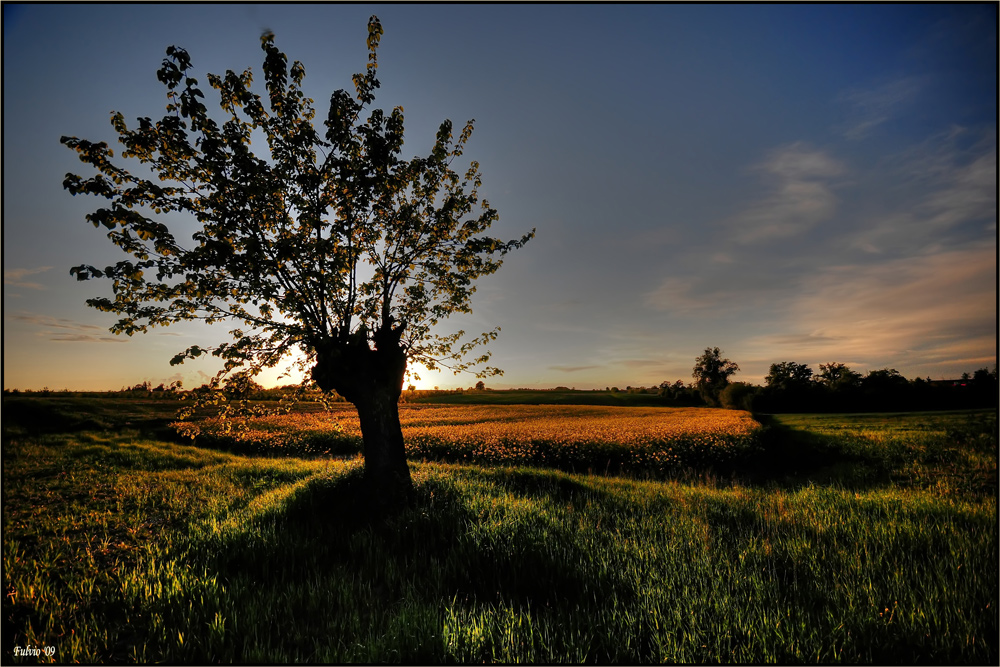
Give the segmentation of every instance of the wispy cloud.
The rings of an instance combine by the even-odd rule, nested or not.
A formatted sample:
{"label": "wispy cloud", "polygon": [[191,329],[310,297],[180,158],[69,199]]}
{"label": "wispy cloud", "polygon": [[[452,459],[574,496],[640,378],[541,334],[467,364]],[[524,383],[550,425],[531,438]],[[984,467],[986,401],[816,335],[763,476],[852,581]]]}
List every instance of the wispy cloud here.
{"label": "wispy cloud", "polygon": [[797,235],[830,218],[836,209],[837,200],[828,181],[842,174],[844,170],[841,164],[820,150],[812,149],[800,141],[774,150],[764,161],[753,167],[753,171],[762,174],[768,186],[768,194],[748,206],[745,210],[727,222],[731,239],[744,244]]}
{"label": "wispy cloud", "polygon": [[29,289],[42,290],[47,289],[41,284],[36,282],[23,280],[27,276],[42,273],[54,268],[50,266],[40,266],[42,267],[30,268],[5,269],[3,273],[3,279],[4,285]]}
{"label": "wispy cloud", "polygon": [[879,214],[853,239],[853,245],[868,252],[926,252],[967,240],[970,233],[968,224],[976,227],[970,232],[981,238],[985,232],[995,236],[997,209],[997,153],[995,132],[989,131],[969,148],[957,147],[963,132],[959,129],[942,136],[933,137],[900,157],[892,167],[918,194],[888,214]]}
{"label": "wispy cloud", "polygon": [[617,363],[628,368],[658,369],[666,365],[663,359],[659,358],[645,358],[643,359],[627,359],[619,361]]}
{"label": "wispy cloud", "polygon": [[37,327],[36,335],[54,342],[126,343],[128,338],[120,336],[110,335],[105,328],[95,325],[81,323],[65,318],[57,318],[42,314],[26,312],[19,312],[8,317],[12,320],[25,323]]}
{"label": "wispy cloud", "polygon": [[848,108],[848,118],[839,130],[846,139],[857,140],[866,137],[876,128],[894,118],[901,110],[915,99],[923,86],[918,77],[906,77],[868,88],[855,88],[845,91],[838,96],[837,101]]}
{"label": "wispy cloud", "polygon": [[701,281],[696,277],[668,277],[663,280],[660,286],[645,294],[644,299],[645,305],[656,310],[669,311],[679,314],[688,314],[711,310],[715,305],[715,299],[709,298],[705,295],[697,295],[695,291]]}
{"label": "wispy cloud", "polygon": [[978,247],[892,261],[869,266],[836,266],[804,279],[801,295],[789,303],[783,327],[786,333],[748,340],[750,351],[758,351],[771,358],[811,362],[853,359],[897,366],[905,374],[904,368],[974,359],[984,365],[995,362],[996,326],[996,248],[986,244]]}
{"label": "wispy cloud", "polygon": [[551,370],[567,373],[573,373],[593,369],[602,368],[602,366],[596,365],[567,366],[564,365],[556,365],[547,367]]}

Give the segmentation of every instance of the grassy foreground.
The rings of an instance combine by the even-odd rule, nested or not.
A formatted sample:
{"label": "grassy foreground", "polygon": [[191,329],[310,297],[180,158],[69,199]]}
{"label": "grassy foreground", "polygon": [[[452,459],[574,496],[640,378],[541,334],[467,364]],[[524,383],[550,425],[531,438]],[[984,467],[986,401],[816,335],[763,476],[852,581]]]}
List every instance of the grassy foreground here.
{"label": "grassy foreground", "polygon": [[[359,459],[256,458],[168,442],[138,421],[103,429],[68,418],[45,428],[18,423],[5,408],[3,455],[4,662],[212,662],[822,662],[994,664],[998,661],[998,596],[995,421],[978,424],[961,415],[870,418],[782,416],[756,470],[735,478],[692,472],[686,480],[654,482],[525,468],[413,463],[417,499],[413,507],[390,520],[369,517],[359,502]],[[15,647],[54,647],[53,656],[15,656]]]}

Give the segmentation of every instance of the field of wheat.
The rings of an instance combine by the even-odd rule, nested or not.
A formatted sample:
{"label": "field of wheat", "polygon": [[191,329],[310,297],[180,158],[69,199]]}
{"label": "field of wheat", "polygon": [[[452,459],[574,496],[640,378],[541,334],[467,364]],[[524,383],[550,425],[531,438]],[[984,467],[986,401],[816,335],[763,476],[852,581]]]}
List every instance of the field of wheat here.
{"label": "field of wheat", "polygon": [[[415,460],[441,460],[496,465],[527,465],[581,471],[659,474],[684,466],[727,462],[753,451],[759,441],[761,426],[747,412],[692,408],[663,408],[588,406],[479,405],[475,406],[402,405],[399,412],[408,459]],[[345,406],[328,411],[255,418],[226,434],[223,423],[209,419],[201,423],[201,440],[248,452],[326,455],[348,455],[362,451],[360,424],[353,407]]]}

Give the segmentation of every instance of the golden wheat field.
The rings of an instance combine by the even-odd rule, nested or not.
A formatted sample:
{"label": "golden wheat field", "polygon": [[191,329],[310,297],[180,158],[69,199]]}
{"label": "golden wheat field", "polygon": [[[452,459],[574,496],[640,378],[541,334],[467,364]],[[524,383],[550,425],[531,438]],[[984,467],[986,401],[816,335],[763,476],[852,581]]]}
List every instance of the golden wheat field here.
{"label": "golden wheat field", "polygon": [[[412,460],[442,460],[494,465],[532,465],[582,471],[656,473],[687,465],[724,462],[755,448],[762,427],[747,412],[702,408],[522,405],[411,405],[400,405],[400,418],[408,457]],[[247,451],[290,454],[350,454],[362,451],[361,436],[358,417],[352,406],[338,406],[328,412],[300,413],[251,419],[243,428],[224,434],[220,424],[209,419],[201,424],[201,437]]]}

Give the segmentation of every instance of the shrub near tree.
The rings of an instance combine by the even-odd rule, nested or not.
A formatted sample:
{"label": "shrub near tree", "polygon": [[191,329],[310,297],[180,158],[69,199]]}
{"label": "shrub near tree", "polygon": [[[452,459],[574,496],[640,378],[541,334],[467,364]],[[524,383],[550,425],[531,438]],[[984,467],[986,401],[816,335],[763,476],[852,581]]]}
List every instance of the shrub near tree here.
{"label": "shrub near tree", "polygon": [[732,382],[721,392],[720,397],[721,406],[728,409],[753,411],[758,408],[757,399],[759,392],[759,388],[751,384],[743,382]]}
{"label": "shrub near tree", "polygon": [[[89,299],[88,305],[121,316],[111,331],[129,335],[182,321],[229,322],[231,340],[211,348],[194,345],[173,358],[174,364],[209,353],[225,361],[212,389],[217,391],[225,375],[242,372],[248,380],[299,351],[304,357],[303,368],[324,392],[335,391],[358,408],[364,441],[365,476],[379,504],[391,504],[410,495],[412,484],[406,462],[397,407],[408,362],[418,360],[431,371],[443,365],[457,372],[476,366],[481,377],[496,374],[487,351],[467,362],[467,354],[497,337],[498,328],[463,343],[464,333],[437,335],[434,326],[452,314],[470,312],[475,279],[497,271],[505,254],[526,244],[535,231],[508,242],[483,235],[499,215],[478,193],[482,177],[475,161],[462,176],[451,169],[474,131],[470,120],[455,139],[451,121],[442,122],[429,156],[403,160],[403,109],[367,111],[378,89],[377,50],[383,29],[374,15],[368,23],[368,65],[353,77],[354,95],[340,89],[331,95],[328,111],[317,128],[313,103],[302,91],[305,68],[275,48],[273,34],[262,35],[264,97],[252,90],[252,71],[207,76],[225,120],[221,124],[210,114],[187,52],[171,46],[156,76],[167,88],[167,114],[156,122],[145,116],[131,129],[120,112],[111,114],[124,157],[138,161],[155,175],[149,180],[113,163],[109,145],[66,136],[60,140],[99,172],[88,179],[68,173],[63,186],[72,194],[93,194],[111,203],[86,217],[96,227],[106,227],[109,239],[133,258],[102,269],[80,264],[70,271],[80,279],[108,278],[115,296]],[[198,224],[190,243],[178,238],[162,217],[179,212],[184,225]],[[263,157],[250,149],[253,137],[265,137],[268,148]]]}

